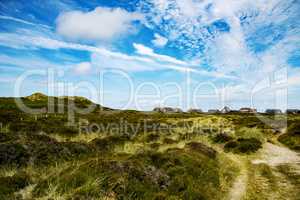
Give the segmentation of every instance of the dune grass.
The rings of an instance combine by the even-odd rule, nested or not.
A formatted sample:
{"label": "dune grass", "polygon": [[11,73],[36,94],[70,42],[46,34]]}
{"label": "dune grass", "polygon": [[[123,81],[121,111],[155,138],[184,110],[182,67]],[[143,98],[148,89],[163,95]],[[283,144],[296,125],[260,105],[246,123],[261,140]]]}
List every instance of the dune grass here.
{"label": "dune grass", "polygon": [[[277,193],[279,185],[276,170],[292,184],[296,184],[292,172],[283,167],[275,170],[263,164],[253,166],[247,161],[271,136],[266,127],[251,115],[222,115],[162,114],[158,113],[150,114],[134,111],[107,112],[91,113],[85,116],[76,115],[76,121],[83,117],[87,124],[94,123],[105,125],[112,123],[122,123],[121,119],[131,123],[136,130],[131,130],[127,133],[116,134],[121,130],[111,128],[99,133],[79,133],[78,127],[64,127],[68,116],[56,114],[38,118],[18,112],[5,110],[6,114],[0,113],[0,118],[6,126],[11,128],[0,135],[0,199],[129,199],[215,199],[227,199],[229,194],[237,179],[246,170],[250,179],[247,185],[247,199],[257,199],[272,198],[268,193]],[[146,131],[139,127],[139,123],[145,119],[149,121]],[[236,146],[226,149],[231,142],[237,142]],[[155,127],[169,127],[158,132]]]}

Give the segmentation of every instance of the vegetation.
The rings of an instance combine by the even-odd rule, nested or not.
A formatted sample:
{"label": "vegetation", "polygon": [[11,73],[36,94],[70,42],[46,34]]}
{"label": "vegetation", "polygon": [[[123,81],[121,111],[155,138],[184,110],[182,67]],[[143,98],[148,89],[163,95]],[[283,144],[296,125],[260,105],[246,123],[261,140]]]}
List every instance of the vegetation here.
{"label": "vegetation", "polygon": [[231,141],[227,143],[226,143],[224,147],[225,151],[231,151],[235,153],[251,153],[255,152],[262,147],[262,143],[258,140],[254,138],[244,139],[245,138],[240,138],[235,141]]}
{"label": "vegetation", "polygon": [[213,137],[212,136],[212,141],[216,143],[224,143],[232,140],[234,138],[229,135],[225,133],[221,133],[219,134],[218,134]]}
{"label": "vegetation", "polygon": [[[250,166],[248,159],[257,156],[259,151],[267,141],[277,137],[276,131],[272,132],[272,125],[263,123],[251,114],[212,114],[208,115],[196,113],[152,113],[132,111],[120,111],[107,108],[95,104],[95,109],[87,114],[74,113],[74,121],[70,125],[67,111],[70,103],[80,108],[85,108],[94,103],[86,99],[78,97],[49,97],[55,102],[54,112],[50,112],[47,106],[49,98],[42,94],[35,94],[29,97],[22,98],[27,106],[34,108],[45,108],[43,113],[35,114],[29,114],[18,109],[13,98],[0,98],[0,199],[217,199],[228,199],[235,182],[248,165],[249,167],[249,186],[247,190],[246,199],[257,195],[255,186],[256,176],[263,177],[270,183],[269,193],[278,189],[276,173],[280,173],[294,185],[298,183],[289,166],[284,166],[274,169],[266,164]],[[280,142],[294,149],[298,149],[298,117],[295,115],[287,120],[291,124],[286,133],[279,136]],[[65,112],[58,112],[62,107]],[[263,200],[264,194],[260,194]],[[282,124],[281,118],[278,123]],[[279,130],[277,125],[274,129]]]}
{"label": "vegetation", "polygon": [[300,124],[295,122],[293,123],[292,123],[288,126],[287,133],[283,134],[280,137],[279,135],[278,141],[285,145],[294,150],[300,151]]}

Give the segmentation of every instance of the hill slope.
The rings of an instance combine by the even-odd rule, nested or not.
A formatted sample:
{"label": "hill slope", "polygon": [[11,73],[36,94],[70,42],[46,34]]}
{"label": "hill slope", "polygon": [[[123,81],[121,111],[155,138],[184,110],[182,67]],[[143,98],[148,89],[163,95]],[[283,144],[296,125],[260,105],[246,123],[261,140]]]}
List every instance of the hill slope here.
{"label": "hill slope", "polygon": [[58,107],[62,107],[65,110],[71,105],[75,106],[79,108],[84,108],[88,107],[92,104],[94,106],[96,110],[109,111],[114,110],[94,103],[88,99],[83,97],[73,96],[66,96],[56,97],[48,96],[44,94],[40,93],[35,93],[31,95],[26,97],[16,98],[11,97],[7,98],[0,97],[0,108],[5,109],[12,109],[16,111],[21,110],[17,107],[16,100],[19,100],[18,99],[30,108],[45,108],[47,112],[47,110],[49,106],[49,101],[53,102],[50,105],[54,107],[57,112],[58,108]]}

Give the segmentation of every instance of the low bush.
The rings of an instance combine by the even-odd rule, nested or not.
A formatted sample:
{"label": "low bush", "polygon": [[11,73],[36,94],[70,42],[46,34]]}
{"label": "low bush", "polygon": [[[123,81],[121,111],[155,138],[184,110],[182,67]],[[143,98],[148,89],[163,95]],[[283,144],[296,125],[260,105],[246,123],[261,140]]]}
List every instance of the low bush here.
{"label": "low bush", "polygon": [[233,140],[233,137],[232,137],[225,133],[221,133],[219,134],[218,134],[213,137],[212,136],[212,141],[215,143],[223,143]]}
{"label": "low bush", "polygon": [[300,137],[300,123],[292,123],[292,124],[288,126],[287,133],[294,135],[299,135]]}
{"label": "low bush", "polygon": [[27,138],[26,144],[28,147],[28,152],[30,152],[30,160],[36,165],[43,165],[52,164],[56,162],[65,160],[66,161],[74,159],[87,154],[93,152],[93,147],[85,143],[77,142],[59,142],[53,138],[43,134],[34,134],[30,135],[27,135],[26,140]]}
{"label": "low bush", "polygon": [[29,159],[29,154],[27,150],[20,144],[12,143],[8,143],[10,144],[0,144],[0,165],[8,165],[12,164],[17,166],[21,166],[26,165]]}
{"label": "low bush", "polygon": [[101,138],[97,138],[91,141],[89,144],[96,148],[97,150],[102,151],[113,151],[115,147],[124,145],[125,141],[127,141],[129,138],[125,136],[119,136],[121,137],[115,136],[107,136],[109,137]]}
{"label": "low bush", "polygon": [[300,151],[300,135],[295,134],[291,134],[287,133],[288,134],[284,134],[278,137],[278,141],[285,145],[291,149],[295,150]]}
{"label": "low bush", "polygon": [[157,142],[155,141],[159,140],[160,136],[157,134],[149,134],[148,136],[147,134],[146,141],[147,142]]}
{"label": "low bush", "polygon": [[239,145],[240,144],[236,141],[229,141],[231,142],[227,142],[224,147],[225,151],[232,149],[234,149],[238,147]]}
{"label": "low bush", "polygon": [[215,158],[217,154],[217,152],[212,148],[205,145],[201,143],[195,142],[191,142],[187,144],[187,147],[192,150],[198,152],[199,152],[211,158]]}
{"label": "low bush", "polygon": [[57,162],[63,160],[69,160],[72,158],[72,154],[71,153],[68,149],[64,147],[60,144],[58,143],[54,143],[56,144],[42,144],[39,146],[33,149],[31,157],[34,164],[37,165],[46,165]]}
{"label": "low bush", "polygon": [[0,177],[0,199],[16,199],[13,197],[13,193],[18,191],[24,188],[30,184],[30,177],[24,173],[20,173],[12,176],[4,177]]}
{"label": "low bush", "polygon": [[265,137],[262,131],[260,130],[262,129],[256,128],[250,128],[245,127],[238,129],[235,134],[237,137],[242,138],[248,139],[253,138],[254,138],[261,141],[262,142],[266,141],[265,140]]}
{"label": "low bush", "polygon": [[231,141],[225,144],[224,148],[226,152],[230,151],[236,153],[245,153],[247,154],[256,152],[258,149],[262,148],[262,142],[255,138],[246,138],[248,139],[242,138],[240,138],[236,141]]}
{"label": "low bush", "polygon": [[239,145],[238,150],[242,153],[251,153],[255,152],[259,149],[262,148],[262,144],[258,139],[254,138],[244,139],[245,138],[240,138],[239,140],[238,138]]}
{"label": "low bush", "polygon": [[37,143],[57,143],[57,140],[45,134],[41,133],[37,134],[27,133],[25,136],[26,140],[30,143],[34,142]]}
{"label": "low bush", "polygon": [[300,150],[300,123],[298,123],[294,122],[289,125],[287,129],[287,133],[283,134],[278,137],[278,141],[285,145],[291,149],[296,150]]}
{"label": "low bush", "polygon": [[154,151],[146,151],[142,153],[129,156],[125,156],[118,154],[111,158],[98,158],[87,161],[73,167],[71,166],[66,168],[59,173],[44,180],[38,183],[33,192],[33,198],[38,198],[46,196],[49,191],[49,184],[58,188],[57,193],[62,196],[68,194],[71,199],[75,197],[79,199],[101,199],[107,197],[112,197],[115,199],[164,199],[173,196],[173,199],[221,199],[220,191],[221,189],[218,160],[208,158],[208,157],[188,149],[172,149],[162,153],[158,153]]}
{"label": "low bush", "polygon": [[166,144],[173,144],[177,143],[177,141],[173,139],[169,138],[164,138],[163,143]]}
{"label": "low bush", "polygon": [[150,148],[154,150],[158,150],[160,146],[160,144],[158,143],[151,143],[150,146]]}
{"label": "low bush", "polygon": [[4,133],[0,132],[0,143],[11,142],[9,141],[17,140],[18,138],[16,134],[12,133]]}

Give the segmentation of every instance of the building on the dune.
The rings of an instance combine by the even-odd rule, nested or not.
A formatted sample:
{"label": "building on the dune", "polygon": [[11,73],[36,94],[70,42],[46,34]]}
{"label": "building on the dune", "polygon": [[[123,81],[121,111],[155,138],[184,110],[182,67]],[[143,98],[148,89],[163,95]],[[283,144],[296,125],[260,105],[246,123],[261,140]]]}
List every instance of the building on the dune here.
{"label": "building on the dune", "polygon": [[300,110],[298,109],[287,109],[286,112],[288,114],[300,114]]}
{"label": "building on the dune", "polygon": [[178,113],[183,113],[183,110],[179,108],[173,108],[173,112]]}
{"label": "building on the dune", "polygon": [[267,114],[282,114],[282,111],[279,109],[268,109],[264,112]]}
{"label": "building on the dune", "polygon": [[167,113],[183,113],[183,111],[179,108],[164,107],[157,107],[152,110],[156,112]]}
{"label": "building on the dune", "polygon": [[232,110],[227,106],[225,106],[221,111],[221,113],[228,113]]}
{"label": "building on the dune", "polygon": [[204,112],[200,109],[190,109],[189,108],[188,113],[202,113]]}
{"label": "building on the dune", "polygon": [[169,112],[173,112],[173,108],[169,107],[157,107],[153,109],[154,110],[152,111],[165,113]]}
{"label": "building on the dune", "polygon": [[221,112],[217,109],[209,109],[208,112],[210,114],[214,114],[219,113]]}
{"label": "building on the dune", "polygon": [[257,113],[257,109],[253,108],[252,108],[242,107],[244,108],[240,108],[239,112],[242,113]]}

